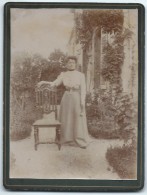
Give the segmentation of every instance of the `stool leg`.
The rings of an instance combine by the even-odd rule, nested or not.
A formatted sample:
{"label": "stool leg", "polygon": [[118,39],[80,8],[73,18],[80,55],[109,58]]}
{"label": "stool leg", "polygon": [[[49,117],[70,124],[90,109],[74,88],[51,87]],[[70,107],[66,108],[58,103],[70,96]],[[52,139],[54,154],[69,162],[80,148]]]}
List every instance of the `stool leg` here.
{"label": "stool leg", "polygon": [[58,147],[59,151],[61,149],[60,136],[61,138],[60,132],[60,128],[58,127],[56,127],[56,134]]}
{"label": "stool leg", "polygon": [[38,129],[38,127],[34,127],[34,134],[35,146],[35,150],[37,150],[37,146],[39,142]]}

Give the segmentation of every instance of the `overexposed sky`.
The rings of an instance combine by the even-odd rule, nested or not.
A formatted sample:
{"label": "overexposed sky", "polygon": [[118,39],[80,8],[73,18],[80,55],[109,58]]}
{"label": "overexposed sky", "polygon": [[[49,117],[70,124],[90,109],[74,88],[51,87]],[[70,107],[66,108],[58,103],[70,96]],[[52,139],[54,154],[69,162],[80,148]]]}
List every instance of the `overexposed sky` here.
{"label": "overexposed sky", "polygon": [[73,15],[69,9],[20,9],[12,8],[11,11],[11,45],[12,57],[13,57],[19,53],[25,52],[32,53],[38,53],[42,55],[44,57],[48,57],[50,53],[56,49],[60,49],[64,52],[67,52],[67,45],[71,32],[73,25],[74,20],[73,19]]}

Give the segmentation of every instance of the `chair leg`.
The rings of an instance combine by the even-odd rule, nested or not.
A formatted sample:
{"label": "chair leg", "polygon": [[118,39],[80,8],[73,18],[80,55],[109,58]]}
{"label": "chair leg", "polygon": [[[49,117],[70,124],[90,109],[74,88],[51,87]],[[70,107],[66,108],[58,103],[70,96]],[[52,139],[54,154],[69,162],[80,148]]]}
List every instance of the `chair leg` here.
{"label": "chair leg", "polygon": [[61,149],[60,136],[61,138],[60,129],[59,127],[56,127],[56,134],[58,147],[59,151]]}
{"label": "chair leg", "polygon": [[39,142],[38,129],[38,127],[35,127],[34,130],[34,134],[35,146],[35,150],[37,150],[37,146]]}

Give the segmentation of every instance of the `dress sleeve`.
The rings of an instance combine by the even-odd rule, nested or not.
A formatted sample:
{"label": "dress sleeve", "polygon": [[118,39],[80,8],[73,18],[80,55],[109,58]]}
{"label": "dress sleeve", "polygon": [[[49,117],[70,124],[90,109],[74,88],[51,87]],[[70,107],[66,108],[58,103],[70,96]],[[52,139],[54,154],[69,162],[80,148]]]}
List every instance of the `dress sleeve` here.
{"label": "dress sleeve", "polygon": [[61,85],[63,81],[63,72],[61,72],[61,73],[57,78],[57,79],[52,82],[51,81],[51,86],[53,86],[53,87]]}
{"label": "dress sleeve", "polygon": [[86,85],[85,80],[85,76],[83,73],[81,76],[81,104],[85,105],[86,91]]}

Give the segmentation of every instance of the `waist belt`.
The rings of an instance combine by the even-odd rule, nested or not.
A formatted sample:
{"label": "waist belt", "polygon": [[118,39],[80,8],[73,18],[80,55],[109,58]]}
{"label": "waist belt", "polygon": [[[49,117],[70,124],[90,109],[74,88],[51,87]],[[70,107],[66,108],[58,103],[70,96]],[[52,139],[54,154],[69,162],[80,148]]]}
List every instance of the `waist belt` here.
{"label": "waist belt", "polygon": [[79,92],[80,90],[81,89],[71,88],[66,88],[66,91],[72,92],[76,91]]}

